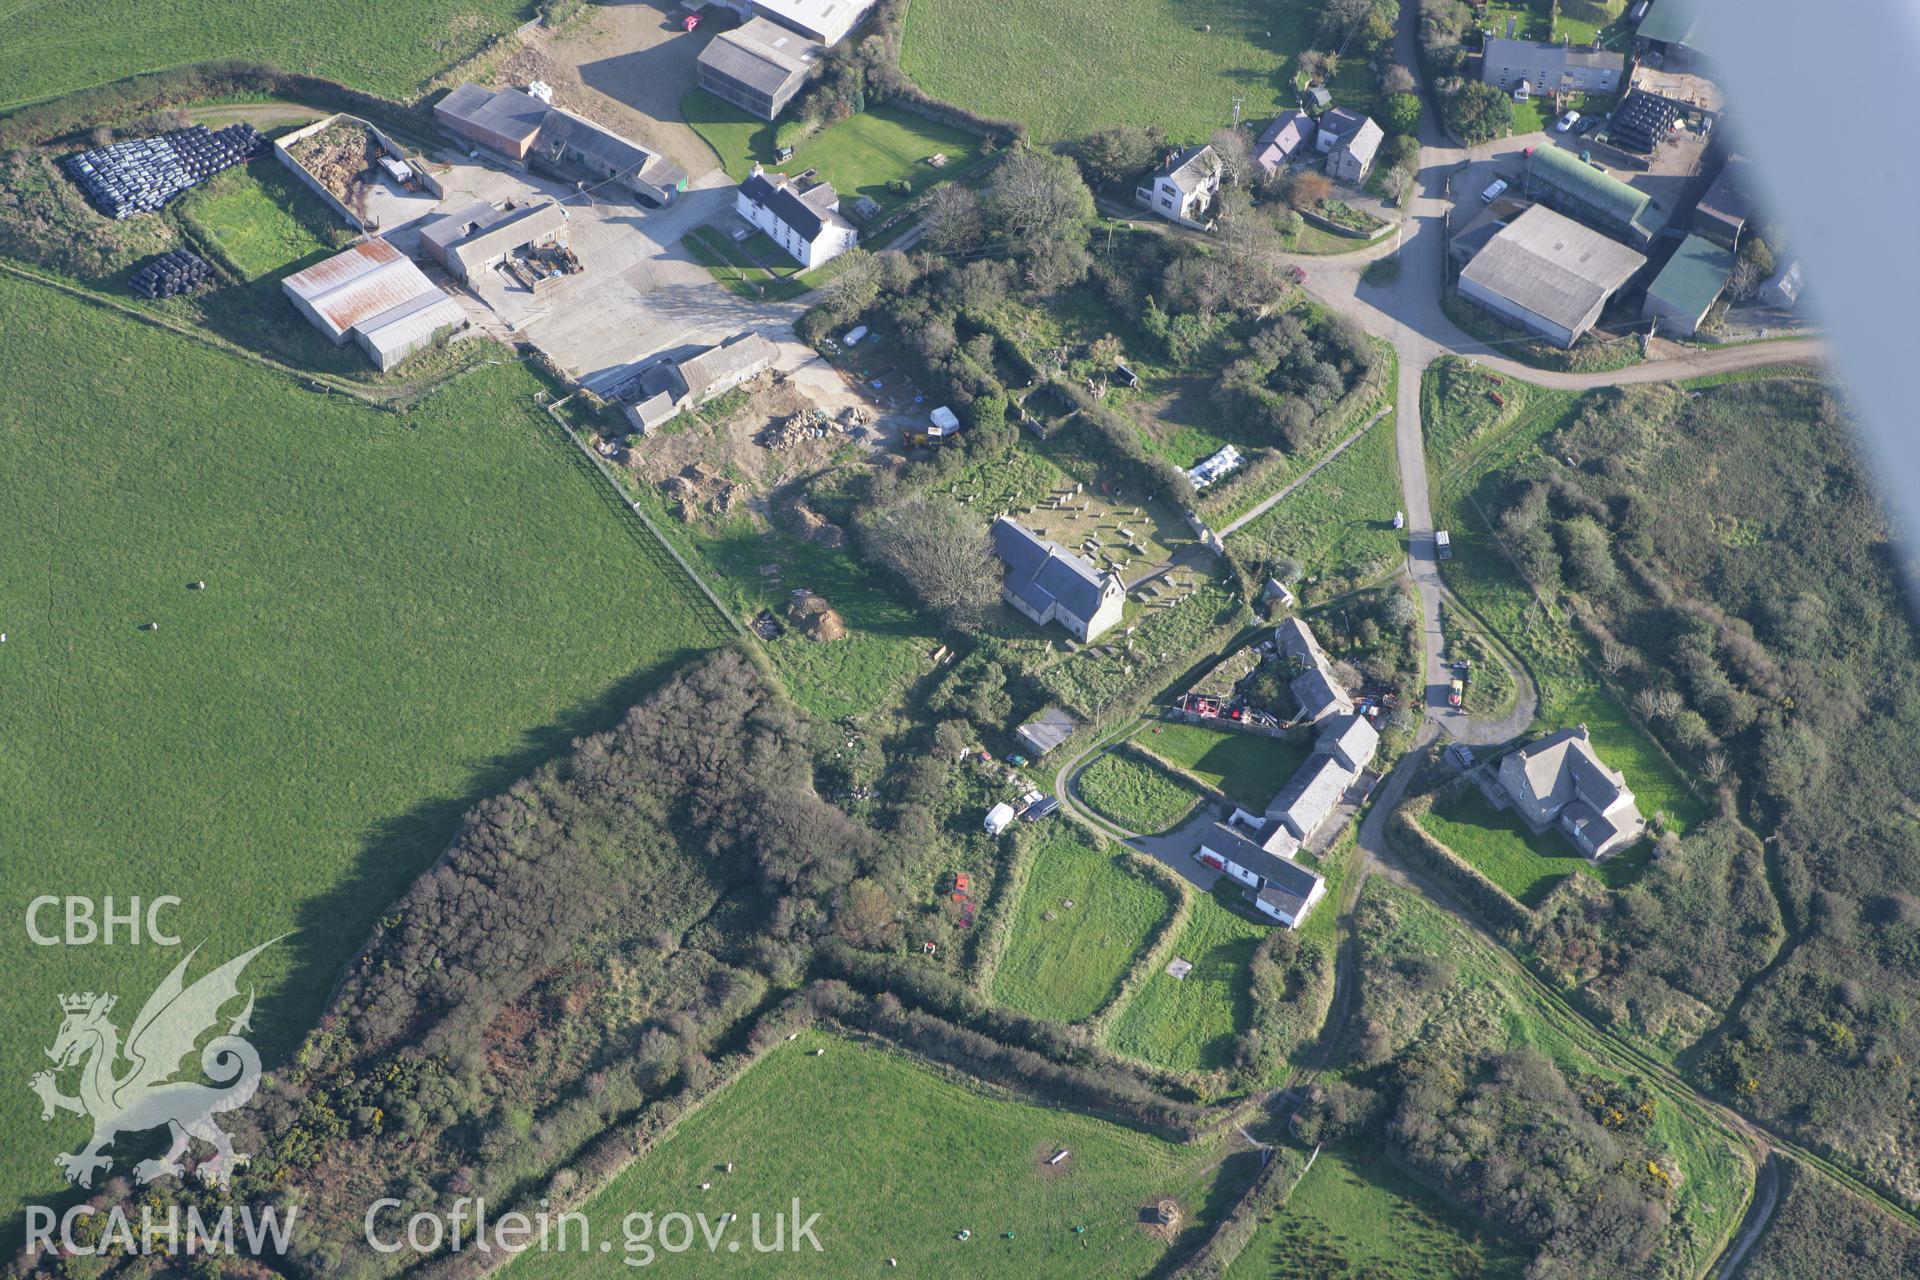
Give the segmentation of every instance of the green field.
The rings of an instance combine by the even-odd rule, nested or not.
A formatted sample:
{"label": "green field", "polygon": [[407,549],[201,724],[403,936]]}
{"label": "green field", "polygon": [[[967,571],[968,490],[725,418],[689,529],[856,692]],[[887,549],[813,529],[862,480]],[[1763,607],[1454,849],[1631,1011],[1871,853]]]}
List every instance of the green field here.
{"label": "green field", "polygon": [[[1148,1275],[1169,1250],[1139,1224],[1142,1208],[1171,1195],[1201,1227],[1212,1221],[1252,1174],[1247,1156],[1222,1159],[1218,1144],[1182,1147],[1087,1116],[984,1096],[895,1055],[812,1031],[770,1053],[586,1206],[593,1236],[623,1248],[622,1220],[629,1212],[739,1214],[731,1238],[748,1240],[752,1213],[786,1211],[797,1197],[804,1217],[816,1212],[820,1252],[755,1253],[746,1243],[716,1264],[698,1243],[690,1253],[657,1256],[652,1271],[663,1275],[846,1276],[891,1274],[885,1259],[898,1258],[900,1275],[993,1277],[1107,1277]],[[607,1255],[527,1253],[508,1272],[515,1280],[609,1276],[623,1269]],[[1042,1173],[1043,1161],[1063,1146],[1071,1152],[1062,1170]]]}
{"label": "green field", "polygon": [[1497,1239],[1491,1240],[1459,1220],[1463,1216],[1392,1160],[1378,1141],[1367,1141],[1322,1150],[1281,1209],[1263,1221],[1252,1241],[1225,1274],[1226,1280],[1335,1280],[1349,1276],[1377,1280],[1519,1280],[1528,1262],[1525,1252]]}
{"label": "green field", "polygon": [[1259,734],[1211,729],[1199,724],[1161,723],[1136,738],[1140,746],[1220,790],[1236,804],[1251,811],[1264,811],[1264,807],[1311,752],[1311,740],[1303,735],[1276,739]]}
{"label": "green field", "polygon": [[[1227,0],[1105,0],[1093,22],[1081,0],[917,0],[908,11],[901,60],[903,70],[928,93],[986,115],[1025,121],[1038,142],[1051,142],[1114,123],[1159,124],[1175,141],[1198,141],[1231,122],[1235,97],[1242,98],[1244,117],[1262,122],[1293,102],[1296,54],[1311,44],[1320,6],[1310,0],[1281,0],[1256,7]],[[1362,58],[1334,82],[1336,100],[1365,109],[1375,92]]]}
{"label": "green field", "polygon": [[1141,948],[1171,907],[1166,892],[1129,869],[1110,847],[1073,824],[1050,824],[1036,851],[1014,920],[1011,940],[992,982],[992,996],[999,1002],[1042,1016],[1070,1022],[1088,1018],[1111,999]]}
{"label": "green field", "polygon": [[533,14],[526,0],[397,0],[377,7],[348,0],[172,0],[98,0],[85,6],[14,4],[4,6],[7,36],[0,49],[0,109],[143,72],[204,60],[240,58],[270,61],[282,67],[334,79],[383,95],[411,98],[435,75],[479,51],[492,37],[511,30]]}
{"label": "green field", "polygon": [[270,157],[228,171],[189,193],[182,202],[181,215],[217,246],[248,280],[257,279],[333,247],[329,234],[338,227],[337,219],[276,160]]}
{"label": "green field", "polygon": [[1404,558],[1404,535],[1391,527],[1394,514],[1402,505],[1392,414],[1387,414],[1342,453],[1267,512],[1231,536],[1268,554],[1284,554],[1301,562],[1308,576],[1371,566],[1384,570]]}
{"label": "green field", "polygon": [[1439,802],[1419,820],[1422,827],[1522,903],[1537,907],[1554,886],[1570,874],[1589,874],[1616,888],[1632,881],[1645,866],[1653,848],[1650,840],[1643,840],[1598,864],[1583,855],[1556,830],[1535,834],[1511,812],[1497,811],[1477,787],[1469,787]]}
{"label": "green field", "polygon": [[[679,661],[718,642],[718,622],[532,402],[542,385],[515,362],[470,372],[405,417],[379,413],[53,291],[0,278],[0,384],[21,392],[0,402],[0,633],[0,704],[7,708],[0,776],[0,900],[16,922],[36,894],[181,896],[174,930],[215,961],[288,930],[295,934],[255,962],[257,1040],[270,1067],[312,1027],[336,975],[381,913],[445,847],[466,808],[615,718]],[[16,924],[4,944],[14,976],[4,997],[4,1071],[23,1083],[58,1026],[57,993],[90,989],[116,992],[129,1019],[178,954],[153,947],[36,948]],[[60,1188],[51,1155],[82,1137],[71,1117],[44,1127],[26,1105],[8,1105],[0,1138],[0,1220],[24,1197]]]}
{"label": "green field", "polygon": [[[852,202],[861,195],[871,198],[886,211],[901,207],[931,186],[966,172],[980,160],[978,136],[897,108],[875,105],[796,143],[794,157],[784,165],[789,172],[815,168],[842,198],[842,212],[852,216]],[[759,119],[702,90],[695,90],[682,100],[682,113],[720,157],[725,171],[737,182],[745,180],[755,162],[776,167],[775,124]],[[886,184],[897,179],[910,183],[912,192],[903,196],[889,191]],[[938,169],[926,161],[935,154],[945,154],[948,163]]]}
{"label": "green field", "polygon": [[1079,797],[1091,808],[1129,831],[1153,835],[1176,827],[1202,798],[1192,787],[1157,763],[1120,748],[1101,755],[1076,776],[1072,784]]}
{"label": "green field", "polygon": [[[767,647],[798,705],[824,720],[859,715],[894,704],[907,683],[929,670],[928,657],[940,645],[938,624],[921,612],[893,578],[873,572],[848,550],[823,547],[779,529],[767,529],[742,516],[716,526],[685,526],[663,510],[654,518],[719,576],[711,585],[744,621],[767,609],[785,625],[790,590],[803,586],[823,596],[842,617],[848,630],[842,639],[816,642],[791,629]],[[761,566],[778,565],[778,575],[762,575]]]}
{"label": "green field", "polygon": [[1256,948],[1272,928],[1231,913],[1208,895],[1196,896],[1191,919],[1174,949],[1174,956],[1191,961],[1194,967],[1182,980],[1163,972],[1152,974],[1116,1020],[1108,1042],[1114,1049],[1156,1064],[1180,1070],[1210,1070],[1228,1065],[1234,1037],[1246,1027],[1250,1014],[1249,966]]}

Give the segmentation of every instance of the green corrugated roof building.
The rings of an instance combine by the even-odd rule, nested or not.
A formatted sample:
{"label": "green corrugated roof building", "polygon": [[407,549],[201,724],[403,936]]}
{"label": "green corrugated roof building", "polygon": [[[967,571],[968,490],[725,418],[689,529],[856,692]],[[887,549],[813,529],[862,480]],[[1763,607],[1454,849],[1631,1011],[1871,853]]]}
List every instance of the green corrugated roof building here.
{"label": "green corrugated roof building", "polygon": [[1689,235],[1648,288],[1642,313],[1643,318],[1658,320],[1664,330],[1692,336],[1725,287],[1735,263],[1735,254],[1698,235]]}
{"label": "green corrugated roof building", "polygon": [[1534,148],[1527,167],[1526,193],[1564,213],[1637,243],[1643,243],[1652,232],[1644,224],[1651,197],[1583,161],[1560,147],[1544,144]]}
{"label": "green corrugated roof building", "polygon": [[1696,7],[1693,0],[1656,0],[1654,6],[1642,20],[1636,34],[1641,40],[1671,44],[1688,45],[1696,22]]}

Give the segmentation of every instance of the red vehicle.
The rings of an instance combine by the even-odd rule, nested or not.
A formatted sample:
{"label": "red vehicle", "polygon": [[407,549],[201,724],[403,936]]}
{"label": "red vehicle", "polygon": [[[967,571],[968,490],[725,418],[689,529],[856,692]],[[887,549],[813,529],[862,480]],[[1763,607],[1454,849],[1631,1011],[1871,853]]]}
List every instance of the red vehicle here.
{"label": "red vehicle", "polygon": [[1464,682],[1456,676],[1451,682],[1448,702],[1451,707],[1457,708],[1462,707],[1464,691]]}

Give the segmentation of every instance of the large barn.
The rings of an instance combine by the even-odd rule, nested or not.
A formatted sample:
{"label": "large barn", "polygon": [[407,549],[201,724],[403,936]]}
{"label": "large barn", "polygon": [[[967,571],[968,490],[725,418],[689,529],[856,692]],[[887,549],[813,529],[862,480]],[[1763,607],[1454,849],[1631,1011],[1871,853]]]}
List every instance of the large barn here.
{"label": "large barn", "polygon": [[739,28],[719,34],[703,50],[696,63],[696,80],[700,87],[764,120],[773,120],[805,86],[825,52],[825,45],[757,16]]}
{"label": "large barn", "polygon": [[1491,237],[1463,270],[1457,283],[1462,296],[1563,347],[1571,347],[1598,319],[1608,299],[1643,267],[1648,260],[1636,251],[1543,206],[1532,206]]}
{"label": "large barn", "polygon": [[337,346],[352,338],[382,371],[390,369],[411,353],[431,344],[438,333],[465,324],[465,314],[454,300],[433,285],[411,260],[382,238],[368,240],[284,279],[281,287],[297,308]]}
{"label": "large barn", "polygon": [[717,0],[718,4],[738,14],[743,20],[760,16],[825,45],[833,45],[845,37],[875,6],[878,0]]}

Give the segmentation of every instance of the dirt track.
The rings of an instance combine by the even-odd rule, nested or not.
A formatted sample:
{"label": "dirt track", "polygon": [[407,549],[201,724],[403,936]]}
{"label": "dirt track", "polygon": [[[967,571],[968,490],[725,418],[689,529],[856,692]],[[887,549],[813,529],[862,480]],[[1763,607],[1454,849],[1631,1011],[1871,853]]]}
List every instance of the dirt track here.
{"label": "dirt track", "polygon": [[680,100],[695,87],[694,66],[698,53],[712,37],[712,22],[692,34],[681,29],[679,8],[637,0],[633,3],[600,6],[555,34],[539,29],[524,37],[525,51],[508,62],[507,74],[516,83],[538,77],[556,88],[556,100],[646,143],[654,144],[696,181],[719,168],[719,157],[682,118]]}

